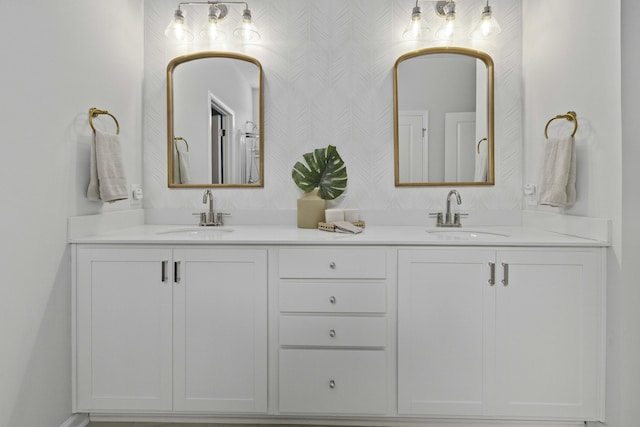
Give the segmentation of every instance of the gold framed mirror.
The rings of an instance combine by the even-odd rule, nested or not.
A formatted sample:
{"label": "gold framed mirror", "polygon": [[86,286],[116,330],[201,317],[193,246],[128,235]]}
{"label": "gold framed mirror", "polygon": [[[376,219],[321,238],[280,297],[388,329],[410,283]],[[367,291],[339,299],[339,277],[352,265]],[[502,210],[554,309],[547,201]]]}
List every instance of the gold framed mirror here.
{"label": "gold framed mirror", "polygon": [[224,52],[201,52],[175,58],[167,65],[167,143],[168,187],[173,188],[246,187],[264,187],[263,70],[259,61],[246,55]]}
{"label": "gold framed mirror", "polygon": [[394,173],[396,186],[461,186],[494,185],[494,68],[492,58],[486,53],[470,49],[453,47],[435,47],[410,52],[399,57],[394,66]]}

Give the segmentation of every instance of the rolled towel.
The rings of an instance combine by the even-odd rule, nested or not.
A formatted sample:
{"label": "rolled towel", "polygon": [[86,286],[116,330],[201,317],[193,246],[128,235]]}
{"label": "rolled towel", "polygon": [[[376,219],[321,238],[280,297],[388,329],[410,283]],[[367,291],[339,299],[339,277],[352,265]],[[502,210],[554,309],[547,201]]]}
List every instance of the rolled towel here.
{"label": "rolled towel", "polygon": [[94,138],[91,149],[90,168],[90,180],[87,192],[88,199],[93,201],[114,202],[120,200],[128,199],[127,183],[123,164],[119,136],[115,134],[104,133],[96,128]]}
{"label": "rolled towel", "polygon": [[546,205],[558,207],[570,207],[576,202],[576,155],[574,138],[571,136],[561,138],[555,138],[547,140],[545,146],[539,185],[539,196],[538,203],[542,205]]}

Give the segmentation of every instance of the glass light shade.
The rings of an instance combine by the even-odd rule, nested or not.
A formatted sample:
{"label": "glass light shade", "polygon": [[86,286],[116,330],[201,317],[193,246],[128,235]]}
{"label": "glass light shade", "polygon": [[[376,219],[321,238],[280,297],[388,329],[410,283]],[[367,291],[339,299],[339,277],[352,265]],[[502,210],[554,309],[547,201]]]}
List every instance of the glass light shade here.
{"label": "glass light shade", "polygon": [[211,19],[208,23],[203,26],[199,33],[200,38],[206,40],[210,42],[215,42],[222,41],[226,40],[226,35],[219,27],[217,21],[212,22]]}
{"label": "glass light shade", "polygon": [[435,36],[438,40],[449,41],[453,40],[455,32],[455,20],[446,20],[444,24],[436,31]]}
{"label": "glass light shade", "polygon": [[176,10],[173,18],[166,28],[164,34],[168,37],[175,40],[182,42],[186,42],[190,41],[194,39],[194,35],[184,22],[184,16],[181,10]]}
{"label": "glass light shade", "polygon": [[430,34],[430,29],[423,18],[421,8],[417,6],[413,8],[412,18],[402,34],[402,38],[406,40],[424,40],[428,38]]}
{"label": "glass light shade", "polygon": [[501,32],[501,28],[497,21],[493,16],[491,9],[491,7],[487,4],[484,8],[480,19],[473,29],[471,33],[471,37],[475,39],[485,39],[490,37]]}
{"label": "glass light shade", "polygon": [[239,39],[243,42],[255,42],[260,39],[260,35],[253,24],[252,21],[251,13],[249,9],[245,9],[243,13],[243,18],[240,24],[234,31],[234,36]]}
{"label": "glass light shade", "polygon": [[453,40],[455,33],[455,28],[456,10],[454,1],[449,1],[444,7],[445,17],[445,21],[439,28],[436,32],[435,37],[439,40],[449,41]]}

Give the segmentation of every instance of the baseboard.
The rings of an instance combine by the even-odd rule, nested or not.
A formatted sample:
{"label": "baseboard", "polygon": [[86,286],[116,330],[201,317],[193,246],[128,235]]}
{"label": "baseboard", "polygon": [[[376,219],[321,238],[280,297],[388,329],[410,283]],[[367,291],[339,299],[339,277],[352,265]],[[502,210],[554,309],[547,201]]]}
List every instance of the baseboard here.
{"label": "baseboard", "polygon": [[89,425],[90,420],[88,414],[72,414],[66,421],[62,423],[60,427],[85,427]]}

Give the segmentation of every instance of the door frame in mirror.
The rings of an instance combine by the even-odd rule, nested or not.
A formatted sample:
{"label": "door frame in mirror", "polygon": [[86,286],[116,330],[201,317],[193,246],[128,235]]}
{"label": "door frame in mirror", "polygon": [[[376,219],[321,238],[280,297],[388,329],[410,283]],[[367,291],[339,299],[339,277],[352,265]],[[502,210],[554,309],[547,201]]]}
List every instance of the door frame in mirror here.
{"label": "door frame in mirror", "polygon": [[[167,109],[167,166],[168,188],[218,188],[222,187],[233,188],[257,188],[264,187],[264,95],[263,68],[261,64],[257,59],[243,54],[228,52],[224,52],[205,51],[186,55],[172,59],[168,64],[166,71]],[[192,61],[207,58],[222,58],[235,59],[248,62],[254,64],[257,68],[259,79],[258,97],[259,123],[258,129],[259,147],[259,179],[254,183],[248,183],[244,184],[236,183],[210,184],[206,183],[183,184],[176,183],[174,179],[174,156],[173,149],[175,136],[173,119],[174,115],[174,93],[173,72],[178,65]]]}
{"label": "door frame in mirror", "polygon": [[[399,57],[394,65],[393,74],[393,103],[394,125],[394,172],[395,186],[488,186],[495,185],[494,151],[494,64],[492,58],[486,53],[481,51],[459,47],[435,47],[431,48],[426,48],[406,53]],[[477,182],[400,182],[399,153],[399,111],[398,88],[398,69],[400,64],[404,61],[411,58],[433,54],[453,54],[469,56],[480,60],[485,64],[487,73],[487,134],[486,138],[488,142],[487,147],[487,181]]]}

